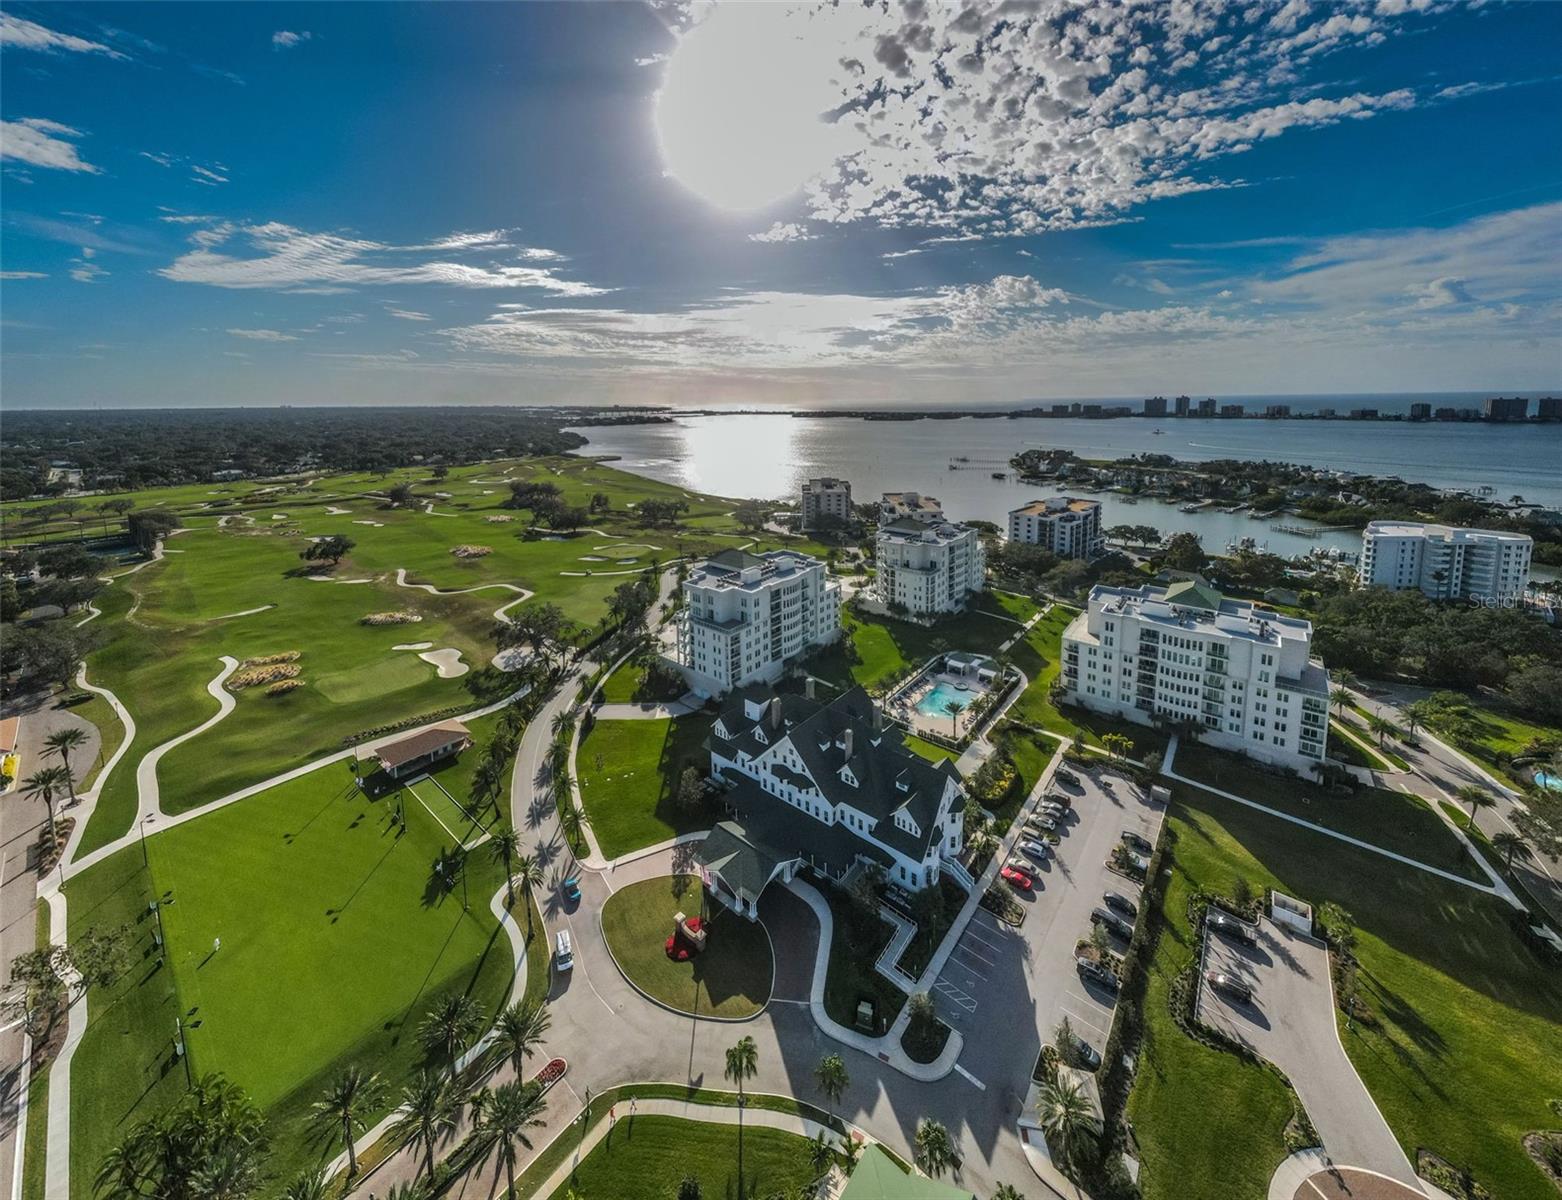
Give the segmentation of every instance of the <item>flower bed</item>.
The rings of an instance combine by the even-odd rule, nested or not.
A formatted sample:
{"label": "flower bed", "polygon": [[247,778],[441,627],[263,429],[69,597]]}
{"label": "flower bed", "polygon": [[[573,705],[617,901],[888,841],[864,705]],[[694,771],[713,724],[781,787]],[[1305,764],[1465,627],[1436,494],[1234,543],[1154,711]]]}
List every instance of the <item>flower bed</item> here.
{"label": "flower bed", "polygon": [[567,1061],[562,1058],[554,1058],[545,1065],[532,1080],[544,1093],[562,1078],[567,1070]]}

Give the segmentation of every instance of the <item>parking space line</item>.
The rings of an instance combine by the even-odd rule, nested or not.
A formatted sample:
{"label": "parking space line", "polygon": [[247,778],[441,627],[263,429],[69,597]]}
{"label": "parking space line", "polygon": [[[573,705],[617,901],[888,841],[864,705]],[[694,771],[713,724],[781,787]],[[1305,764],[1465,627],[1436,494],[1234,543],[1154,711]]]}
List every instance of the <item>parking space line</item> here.
{"label": "parking space line", "polygon": [[951,953],[951,958],[956,954],[965,955],[980,962],[989,967],[995,964],[996,960],[984,956],[962,942],[956,946],[955,950]]}
{"label": "parking space line", "polygon": [[986,1090],[986,1085],[957,1062],[954,1065],[954,1070],[975,1086],[984,1091]]}

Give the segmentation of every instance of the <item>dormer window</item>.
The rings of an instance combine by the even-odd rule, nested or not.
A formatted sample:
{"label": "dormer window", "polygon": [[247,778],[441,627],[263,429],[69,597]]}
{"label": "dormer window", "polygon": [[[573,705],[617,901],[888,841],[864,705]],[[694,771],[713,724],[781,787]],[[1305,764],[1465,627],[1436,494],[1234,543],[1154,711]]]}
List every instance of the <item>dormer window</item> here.
{"label": "dormer window", "polygon": [[856,778],[848,766],[843,766],[839,772],[839,777],[846,783],[855,788],[859,786]]}

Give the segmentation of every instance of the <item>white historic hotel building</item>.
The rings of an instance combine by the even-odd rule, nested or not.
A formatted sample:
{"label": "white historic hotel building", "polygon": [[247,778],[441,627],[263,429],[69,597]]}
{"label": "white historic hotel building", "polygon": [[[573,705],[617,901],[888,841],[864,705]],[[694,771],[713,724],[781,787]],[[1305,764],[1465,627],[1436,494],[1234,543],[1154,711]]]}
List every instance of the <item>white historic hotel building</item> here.
{"label": "white historic hotel building", "polygon": [[1189,580],[1164,588],[1148,585],[1136,589],[1095,586],[1086,609],[1063,633],[1063,680],[1070,703],[1143,723],[1193,721],[1203,726],[1199,740],[1305,773],[1326,756],[1330,680],[1322,664],[1310,658],[1311,623],[1226,598],[1208,584]]}
{"label": "white historic hotel building", "polygon": [[1534,540],[1526,534],[1402,521],[1372,521],[1364,531],[1359,576],[1362,587],[1381,586],[1396,590],[1418,589],[1433,600],[1475,599],[1515,601],[1522,597],[1529,581]]}
{"label": "white historic hotel building", "polygon": [[828,577],[823,561],[788,549],[757,555],[738,550],[723,551],[695,567],[683,585],[685,605],[678,618],[676,660],[695,694],[708,697],[754,681],[773,681],[780,676],[785,662],[813,647],[834,641],[840,634],[841,585]]}

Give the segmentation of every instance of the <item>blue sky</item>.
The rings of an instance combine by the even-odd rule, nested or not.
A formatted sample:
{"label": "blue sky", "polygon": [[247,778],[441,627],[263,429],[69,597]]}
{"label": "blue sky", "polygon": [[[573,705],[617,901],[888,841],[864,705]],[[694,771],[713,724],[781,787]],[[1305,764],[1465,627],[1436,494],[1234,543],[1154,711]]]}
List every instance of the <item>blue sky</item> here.
{"label": "blue sky", "polygon": [[0,385],[10,407],[310,403],[657,402],[685,404],[1008,403],[1049,396],[1555,389],[1562,376],[1562,5],[1382,1],[1189,2],[1131,10],[1113,5],[800,7],[706,4],[7,4],[0,8]]}

